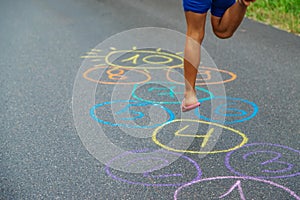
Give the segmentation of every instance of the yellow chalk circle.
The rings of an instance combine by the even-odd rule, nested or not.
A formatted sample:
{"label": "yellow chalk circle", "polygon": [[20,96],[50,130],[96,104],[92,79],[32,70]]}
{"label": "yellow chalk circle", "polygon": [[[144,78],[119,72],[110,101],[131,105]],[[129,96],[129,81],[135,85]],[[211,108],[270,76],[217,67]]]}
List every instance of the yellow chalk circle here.
{"label": "yellow chalk circle", "polygon": [[[232,151],[236,149],[241,147],[247,143],[248,139],[245,134],[239,131],[229,127],[221,125],[216,123],[198,120],[186,119],[177,119],[172,121],[171,121],[160,126],[155,129],[152,136],[152,140],[159,146],[165,149],[170,151],[187,153],[196,154],[211,154],[222,153]],[[190,122],[204,124],[211,125],[224,129],[228,130],[234,133],[238,136],[242,138],[242,142],[239,144],[231,148],[227,149],[211,151],[197,151],[173,148],[161,143],[157,138],[157,136],[160,130],[164,127],[177,122]],[[207,134],[203,135],[183,134],[182,132],[186,130],[189,126],[190,125],[186,125],[185,127],[175,131],[174,136],[177,137],[184,137],[199,138],[203,138],[203,140],[200,146],[201,148],[205,147],[208,141],[213,134],[214,130],[214,128],[210,128],[210,129]]]}
{"label": "yellow chalk circle", "polygon": [[[105,61],[107,65],[115,67],[119,67],[130,69],[132,68],[137,69],[162,69],[172,67],[182,67],[183,63],[183,58],[180,56],[176,54],[165,52],[160,49],[152,50],[139,50],[133,49],[135,50],[117,50],[109,52],[105,57]],[[123,58],[117,62],[116,63],[118,57],[123,57],[121,56],[125,56],[125,58]],[[125,55],[128,54],[127,56]],[[117,58],[112,58],[115,57]]]}

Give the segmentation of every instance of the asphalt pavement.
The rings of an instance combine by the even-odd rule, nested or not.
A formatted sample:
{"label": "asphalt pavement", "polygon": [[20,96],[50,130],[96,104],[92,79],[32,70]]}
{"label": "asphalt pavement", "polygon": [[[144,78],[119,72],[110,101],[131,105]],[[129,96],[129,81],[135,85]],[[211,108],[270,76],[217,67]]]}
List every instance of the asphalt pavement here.
{"label": "asphalt pavement", "polygon": [[197,86],[197,93],[201,103],[200,108],[186,113],[180,111],[183,87],[182,72],[182,56],[185,27],[185,22],[181,1],[167,0],[50,0],[17,0],[0,2],[0,37],[1,127],[0,199],[197,199],[268,199],[272,200],[295,199],[300,200],[300,111],[300,56],[300,37],[251,20],[245,19],[233,37],[224,41],[213,35],[208,17]]}

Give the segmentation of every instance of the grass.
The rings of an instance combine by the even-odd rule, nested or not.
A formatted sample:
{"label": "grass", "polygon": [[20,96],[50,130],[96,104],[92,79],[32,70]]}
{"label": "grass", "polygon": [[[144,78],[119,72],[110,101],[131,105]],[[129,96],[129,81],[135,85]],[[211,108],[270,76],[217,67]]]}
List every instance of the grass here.
{"label": "grass", "polygon": [[248,9],[246,16],[252,19],[263,22],[288,31],[293,33],[300,34],[300,0],[256,0]]}

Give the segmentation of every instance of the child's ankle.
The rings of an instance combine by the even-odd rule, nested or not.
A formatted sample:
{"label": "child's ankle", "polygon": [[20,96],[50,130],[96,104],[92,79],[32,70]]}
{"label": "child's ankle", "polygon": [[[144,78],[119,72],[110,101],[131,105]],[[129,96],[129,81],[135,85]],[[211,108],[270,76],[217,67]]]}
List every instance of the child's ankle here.
{"label": "child's ankle", "polygon": [[186,98],[196,96],[196,92],[193,90],[186,90],[184,93],[184,97]]}

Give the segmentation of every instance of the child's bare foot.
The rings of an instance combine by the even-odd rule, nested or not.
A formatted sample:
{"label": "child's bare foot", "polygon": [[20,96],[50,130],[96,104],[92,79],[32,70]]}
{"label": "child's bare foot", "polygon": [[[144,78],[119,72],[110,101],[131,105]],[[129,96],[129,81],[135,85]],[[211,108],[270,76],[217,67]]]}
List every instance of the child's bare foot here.
{"label": "child's bare foot", "polygon": [[183,101],[182,100],[182,104],[181,106],[182,112],[186,112],[194,109],[200,106],[200,103],[199,103],[195,92],[191,92],[189,93],[185,92],[185,97]]}
{"label": "child's bare foot", "polygon": [[185,92],[184,97],[183,104],[184,106],[188,106],[196,104],[198,101],[197,96],[196,98],[196,94],[193,90],[193,92]]}

